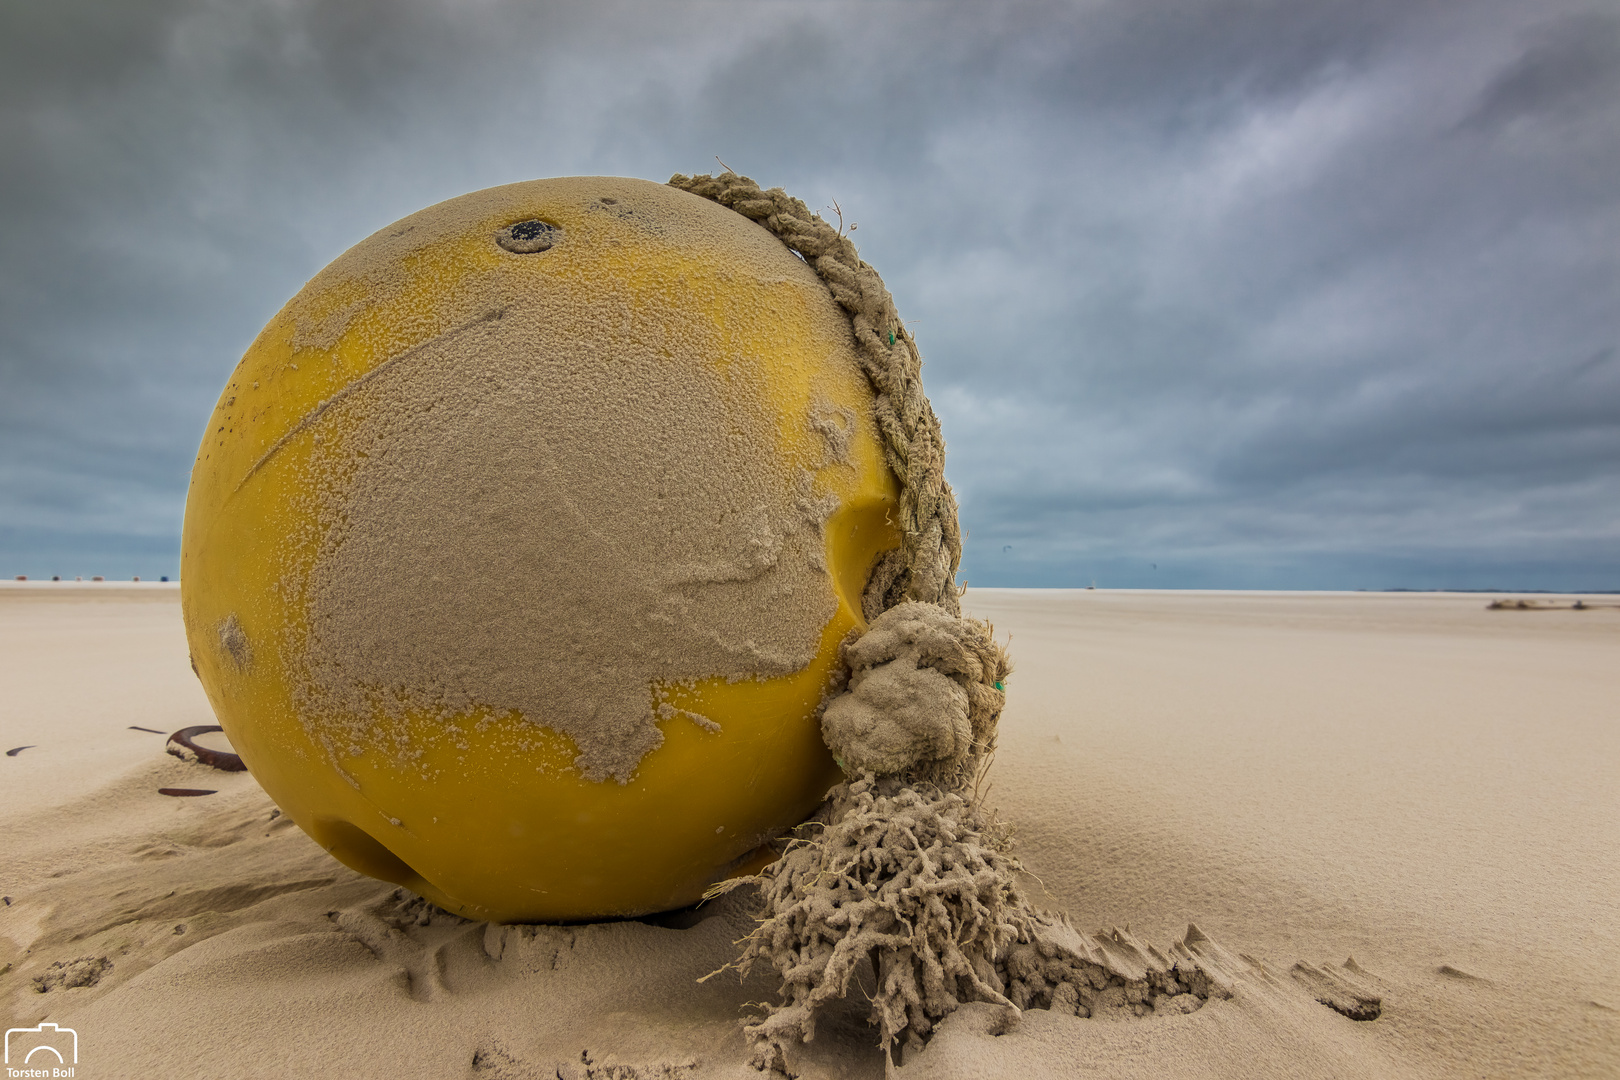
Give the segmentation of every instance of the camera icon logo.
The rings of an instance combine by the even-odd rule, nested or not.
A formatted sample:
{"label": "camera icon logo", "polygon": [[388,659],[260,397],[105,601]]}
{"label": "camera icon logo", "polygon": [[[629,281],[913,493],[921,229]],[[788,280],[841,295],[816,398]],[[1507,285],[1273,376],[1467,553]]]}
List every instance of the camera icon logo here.
{"label": "camera icon logo", "polygon": [[6,1064],[64,1065],[77,1063],[77,1035],[74,1029],[43,1022],[34,1028],[13,1028],[6,1031],[4,1055]]}

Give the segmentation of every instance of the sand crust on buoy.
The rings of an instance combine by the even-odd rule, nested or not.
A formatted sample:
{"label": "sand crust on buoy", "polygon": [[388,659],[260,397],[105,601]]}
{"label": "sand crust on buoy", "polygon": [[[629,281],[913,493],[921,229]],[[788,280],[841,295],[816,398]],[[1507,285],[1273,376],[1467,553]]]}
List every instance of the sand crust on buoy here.
{"label": "sand crust on buoy", "polygon": [[[575,178],[478,193],[407,218],[338,259],[316,293],[387,298],[440,238],[487,227],[503,192],[510,217],[531,203],[561,221],[562,240],[550,252],[510,255],[447,283],[445,329],[397,354],[343,389],[312,424],[317,446],[305,483],[319,528],[318,557],[300,581],[309,626],[294,667],[303,675],[294,697],[305,720],[334,749],[350,753],[404,740],[377,727],[415,713],[454,719],[514,714],[568,736],[578,749],[574,764],[586,778],[628,780],[643,757],[663,742],[659,688],[710,678],[769,678],[805,668],[838,604],[826,566],[824,524],[840,503],[817,478],[824,469],[846,469],[853,425],[872,423],[839,401],[864,384],[848,323],[812,271],[763,230],[726,209],[657,184],[602,178]],[[760,283],[809,320],[825,347],[824,389],[792,415],[771,392],[769,358],[750,351],[759,326],[733,327],[728,319],[780,320],[781,312],[745,312],[726,294]],[[609,264],[631,275],[680,255],[685,266],[724,268],[671,283],[571,272],[569,248],[593,244],[621,247]],[[333,347],[371,302],[362,298],[329,314],[292,312],[293,344]],[[540,278],[528,260],[555,260],[555,275]]]}

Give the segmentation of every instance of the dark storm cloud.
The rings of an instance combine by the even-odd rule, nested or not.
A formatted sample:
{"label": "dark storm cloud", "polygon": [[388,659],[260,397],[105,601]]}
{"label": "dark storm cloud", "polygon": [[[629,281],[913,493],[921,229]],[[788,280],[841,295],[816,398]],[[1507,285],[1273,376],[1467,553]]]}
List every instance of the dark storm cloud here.
{"label": "dark storm cloud", "polygon": [[1547,21],[1536,28],[1522,54],[1495,77],[1481,95],[1475,119],[1490,124],[1612,108],[1620,90],[1620,16],[1611,10],[1576,13]]}
{"label": "dark storm cloud", "polygon": [[492,1],[14,4],[0,30],[0,236],[0,555],[29,574],[172,563],[187,473],[202,420],[231,366],[273,311],[332,256],[375,229],[438,198],[530,176],[604,172],[655,177],[714,168],[713,155],[820,208],[838,199],[922,342],[970,537],[967,577],[982,584],[1297,585],[1620,585],[1620,17],[1602,4],[1142,2],[1071,4],[824,3],[535,5]]}

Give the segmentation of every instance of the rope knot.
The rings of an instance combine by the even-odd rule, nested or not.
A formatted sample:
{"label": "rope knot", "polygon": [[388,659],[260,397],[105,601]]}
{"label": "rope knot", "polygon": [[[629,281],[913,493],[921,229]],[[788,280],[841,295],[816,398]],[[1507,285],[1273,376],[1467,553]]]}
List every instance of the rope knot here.
{"label": "rope knot", "polygon": [[996,724],[1006,699],[1000,685],[1011,667],[1004,651],[994,643],[988,624],[954,614],[933,603],[904,602],[877,616],[865,634],[844,643],[841,654],[851,673],[847,690],[829,702],[822,717],[823,739],[847,771],[904,776],[953,788],[974,771],[978,762],[992,747]]}

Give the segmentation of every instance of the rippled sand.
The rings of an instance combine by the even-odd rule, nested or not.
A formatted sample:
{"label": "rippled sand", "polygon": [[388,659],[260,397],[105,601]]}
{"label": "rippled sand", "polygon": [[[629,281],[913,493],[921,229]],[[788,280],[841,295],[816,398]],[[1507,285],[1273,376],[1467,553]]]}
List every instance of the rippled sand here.
{"label": "rippled sand", "polygon": [[[1235,996],[1186,1014],[1089,1020],[1036,1011],[999,1037],[979,1008],[964,1008],[902,1073],[921,1077],[1620,1076],[1620,609],[1486,611],[1489,596],[972,590],[965,607],[1011,636],[1015,670],[989,800],[1016,824],[1025,865],[1080,928],[1127,927],[1142,942],[1165,947],[1193,924],[1240,959]],[[506,928],[463,922],[339,866],[280,816],[249,775],[222,773],[164,755],[164,732],[213,720],[188,666],[174,587],[0,583],[0,751],[0,767],[0,1017],[7,1029],[54,1021],[79,1032],[81,1076],[278,1076],[326,1067],[354,1077],[753,1077],[734,1018],[771,983],[695,979],[726,962],[747,919],[736,907],[660,920],[568,927]],[[881,1061],[857,1000],[791,1063],[803,1077],[882,1075]],[[1352,956],[1349,983],[1380,998],[1378,1019],[1356,1022],[1316,1001]],[[209,797],[166,798],[158,787],[213,788]]]}

